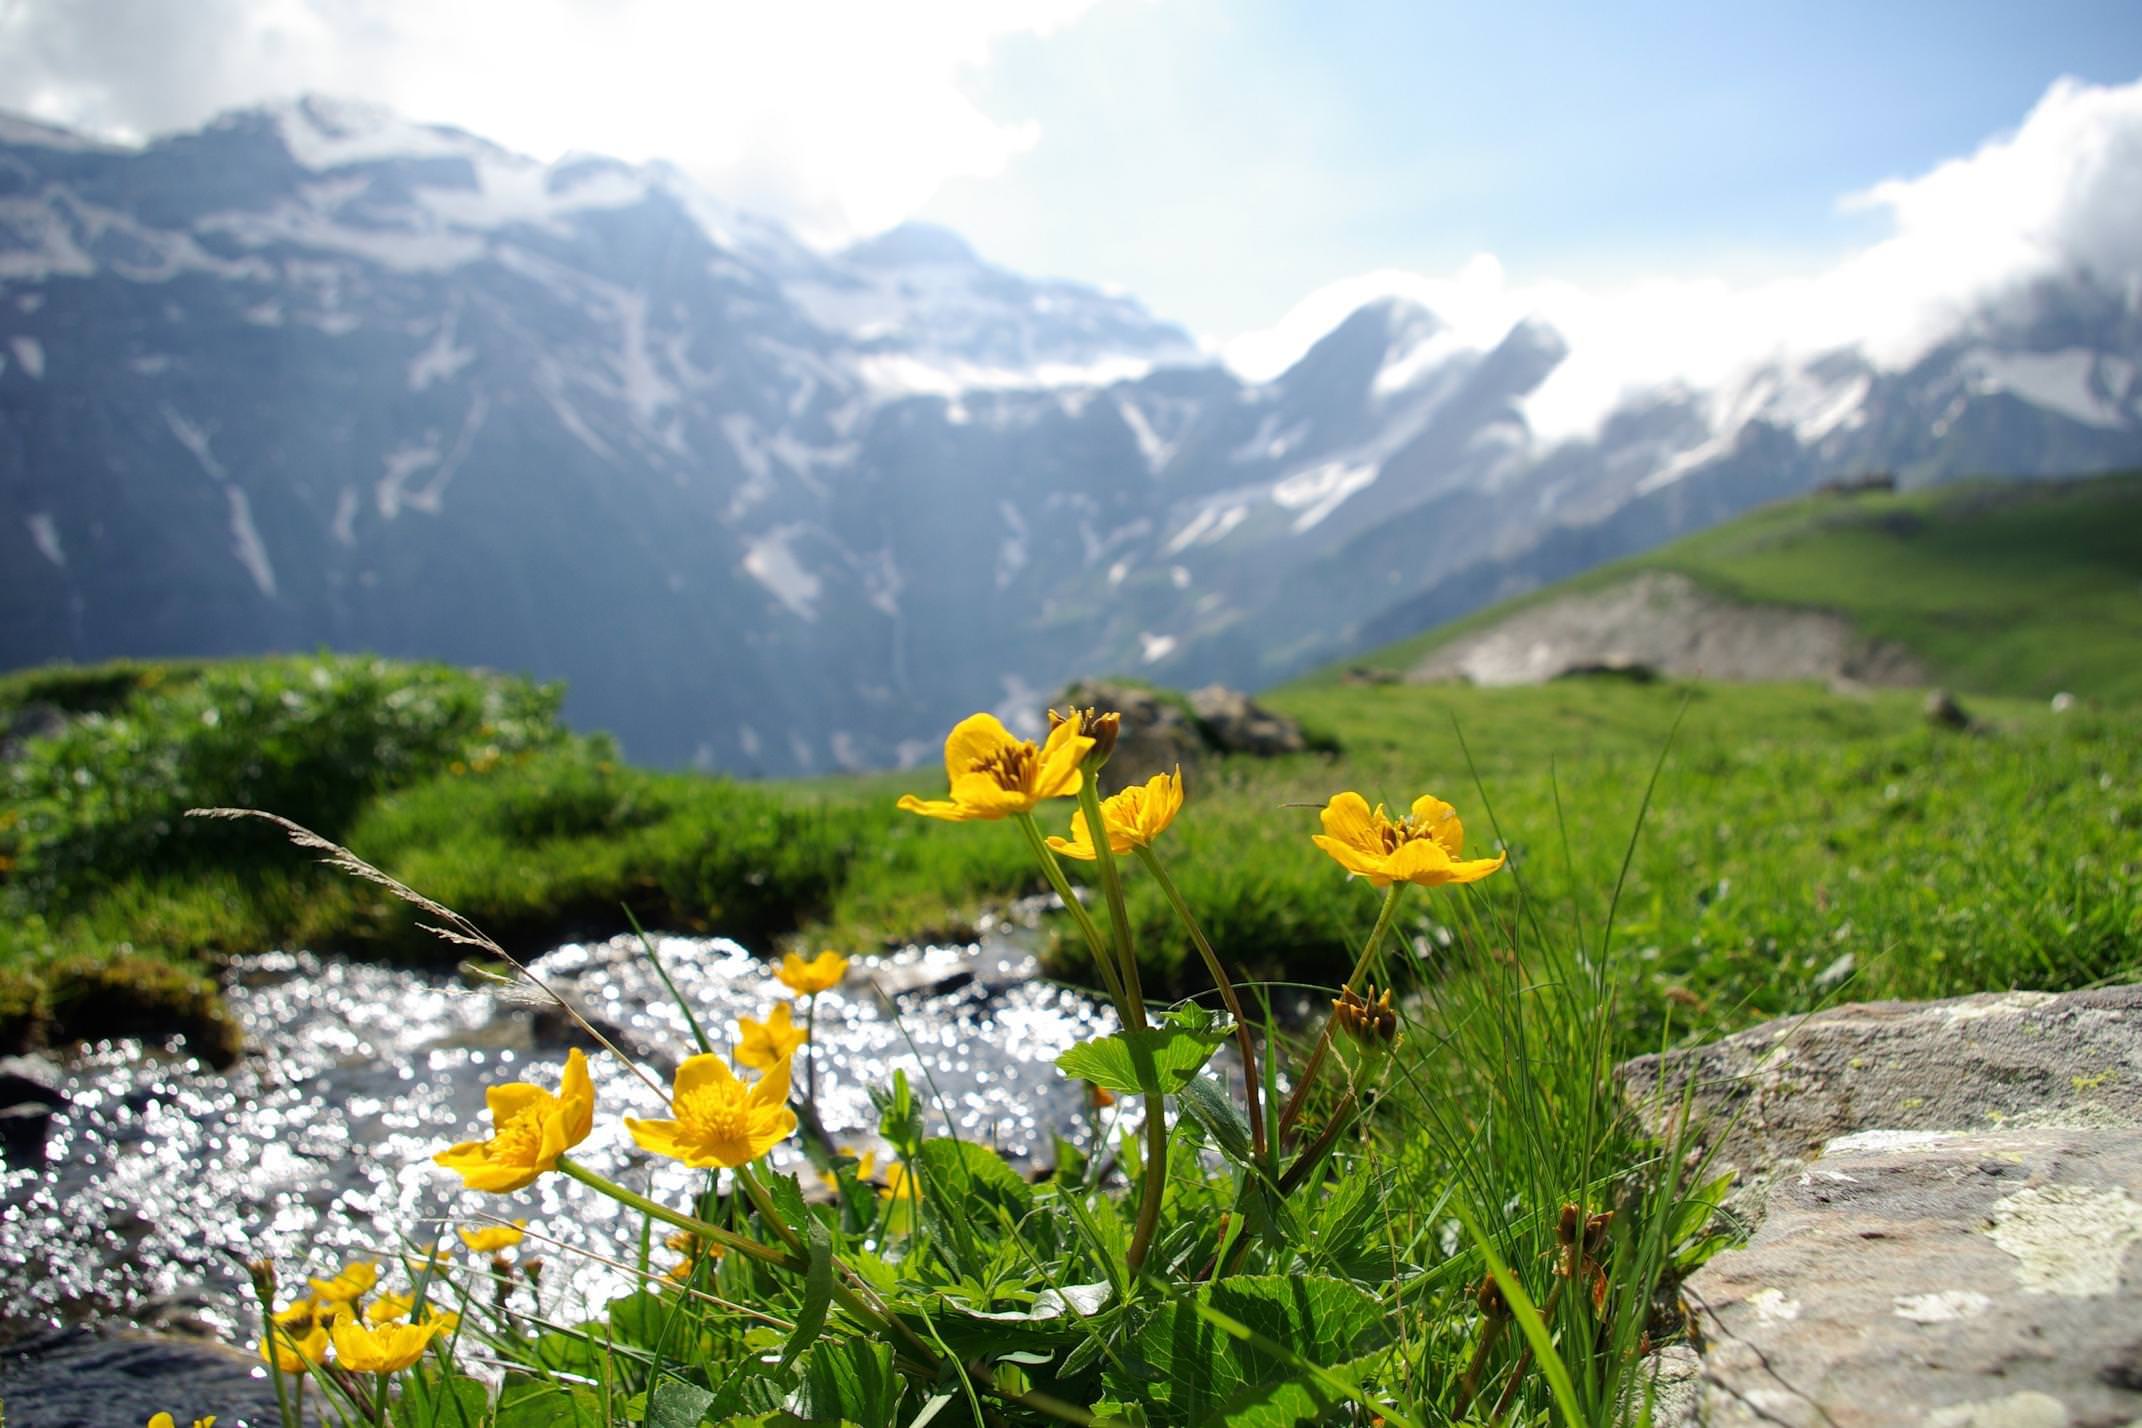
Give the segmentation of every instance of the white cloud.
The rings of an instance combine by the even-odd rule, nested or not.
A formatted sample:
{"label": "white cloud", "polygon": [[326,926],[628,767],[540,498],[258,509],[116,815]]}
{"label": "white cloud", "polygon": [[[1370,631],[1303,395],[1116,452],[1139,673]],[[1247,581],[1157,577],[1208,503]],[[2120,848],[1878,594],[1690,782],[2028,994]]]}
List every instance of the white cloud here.
{"label": "white cloud", "polygon": [[1882,366],[1908,365],[1975,311],[2050,273],[2085,269],[2142,302],[2142,80],[2123,86],[2095,86],[2064,79],[2053,84],[2017,130],[1917,177],[1889,180],[1840,201],[1843,209],[1885,211],[1892,234],[1822,270],[1750,283],[1669,276],[1596,292],[1555,281],[1512,282],[1493,255],[1479,255],[1450,277],[1387,270],[1342,280],[1308,296],[1271,327],[1221,344],[1223,359],[1252,381],[1274,377],[1360,304],[1386,295],[1412,299],[1438,312],[1472,347],[1490,346],[1526,315],[1545,319],[1570,343],[1571,354],[1527,404],[1527,417],[1547,440],[1588,434],[1627,391],[1679,382],[1701,387],[1725,382],[1764,361],[1810,355],[1852,342]]}
{"label": "white cloud", "polygon": [[572,150],[672,161],[728,200],[785,218],[816,237],[843,237],[884,227],[913,213],[948,179],[992,176],[1039,137],[1034,125],[1006,122],[981,110],[963,86],[1002,38],[1048,34],[1077,20],[1097,0],[786,0],[761,6],[693,0],[451,0],[18,0],[0,4],[0,107],[122,139],[193,126],[222,109],[310,92],[359,96],[424,121],[452,124],[547,160]]}

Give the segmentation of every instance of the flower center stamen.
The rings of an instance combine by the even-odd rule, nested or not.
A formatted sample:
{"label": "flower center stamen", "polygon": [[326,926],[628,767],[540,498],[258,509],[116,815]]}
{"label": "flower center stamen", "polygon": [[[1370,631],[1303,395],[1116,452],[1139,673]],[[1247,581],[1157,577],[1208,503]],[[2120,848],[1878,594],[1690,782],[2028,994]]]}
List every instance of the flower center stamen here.
{"label": "flower center stamen", "polygon": [[1023,791],[1032,785],[1040,750],[1028,741],[1002,747],[977,764],[974,771],[989,774],[1002,789],[1015,792]]}
{"label": "flower center stamen", "polygon": [[747,1107],[739,1102],[711,1096],[692,1097],[677,1108],[677,1118],[686,1128],[689,1138],[704,1143],[732,1143],[746,1138],[749,1130],[749,1116]]}

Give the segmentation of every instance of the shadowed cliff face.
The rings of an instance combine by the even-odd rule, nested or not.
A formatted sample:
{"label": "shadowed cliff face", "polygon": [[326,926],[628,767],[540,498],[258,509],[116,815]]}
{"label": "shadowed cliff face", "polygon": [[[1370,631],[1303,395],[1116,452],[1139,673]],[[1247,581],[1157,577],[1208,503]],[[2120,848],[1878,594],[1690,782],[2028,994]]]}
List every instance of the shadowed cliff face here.
{"label": "shadowed cliff face", "polygon": [[2057,473],[2142,461],[2133,302],[2078,278],[1980,321],[1907,372],[1877,371],[1852,351],[1748,377],[1733,393],[1638,393],[1590,439],[1546,446],[1526,423],[1526,400],[1568,355],[1563,338],[1534,322],[1476,348],[1420,307],[1388,299],[1363,307],[1272,383],[1244,385],[1131,299],[996,269],[947,232],[910,227],[829,256],[655,168],[582,158],[543,167],[467,135],[305,100],[236,116],[136,152],[12,124],[0,130],[0,609],[0,667],[131,654],[234,653],[325,645],[515,669],[570,682],[573,719],[615,731],[635,759],[783,773],[928,759],[949,722],[979,707],[1019,716],[1074,674],[1120,669],[1175,683],[1257,685],[1604,556],[1624,554],[1824,479],[1878,468],[1920,481],[1969,472]]}

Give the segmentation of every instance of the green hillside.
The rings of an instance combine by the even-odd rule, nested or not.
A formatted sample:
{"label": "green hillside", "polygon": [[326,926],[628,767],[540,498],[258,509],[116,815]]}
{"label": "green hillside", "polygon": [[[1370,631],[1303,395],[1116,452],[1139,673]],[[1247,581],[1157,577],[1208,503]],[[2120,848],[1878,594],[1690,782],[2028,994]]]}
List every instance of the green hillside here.
{"label": "green hillside", "polygon": [[2059,691],[2120,703],[2142,700],[2142,472],[2062,481],[1975,482],[1894,493],[1822,493],[1764,508],[1722,526],[1476,613],[1334,667],[1303,682],[1314,685],[1339,678],[1344,667],[1405,671],[1436,647],[1493,625],[1515,611],[1572,593],[1603,589],[1647,569],[1673,571],[1743,601],[1816,608],[1840,614],[1869,636],[1894,642],[1916,653],[1942,683],[1967,692],[2043,697]]}

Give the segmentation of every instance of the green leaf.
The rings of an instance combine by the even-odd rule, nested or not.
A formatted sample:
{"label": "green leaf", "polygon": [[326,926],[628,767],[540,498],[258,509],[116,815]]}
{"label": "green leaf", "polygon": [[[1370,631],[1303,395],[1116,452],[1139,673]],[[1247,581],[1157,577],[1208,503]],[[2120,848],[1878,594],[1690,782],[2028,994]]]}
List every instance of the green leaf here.
{"label": "green leaf", "polygon": [[713,1392],[676,1378],[665,1378],[652,1390],[643,1422],[646,1428],[697,1428],[717,1397]]}
{"label": "green leaf", "polygon": [[457,1428],[482,1424],[488,1411],[488,1389],[479,1381],[451,1372],[443,1378],[427,1367],[403,1377],[401,1394],[394,1405],[393,1422],[397,1428]]}
{"label": "green leaf", "polygon": [[812,1216],[806,1220],[808,1240],[808,1264],[803,1297],[792,1334],[780,1360],[780,1367],[785,1369],[818,1339],[823,1331],[834,1287],[832,1252],[829,1233],[822,1221]]}
{"label": "green leaf", "polygon": [[[1381,1300],[1352,1283],[1326,1276],[1239,1276],[1202,1286],[1160,1307],[1134,1339],[1135,1359],[1128,1375],[1113,1366],[1103,1374],[1110,1390],[1125,1400],[1167,1404],[1169,1411],[1156,1417],[1179,1423],[1210,1423],[1221,1405],[1252,1388],[1301,1378],[1295,1359],[1319,1363],[1344,1362],[1380,1345],[1392,1328]],[[1287,1346],[1287,1356],[1275,1355],[1224,1330],[1199,1311],[1209,1309],[1267,1342]]]}
{"label": "green leaf", "polygon": [[518,1381],[509,1380],[501,1392],[498,1410],[491,1428],[601,1428],[606,1417],[596,1394],[586,1388],[534,1380],[523,1379]]}
{"label": "green leaf", "polygon": [[1239,1165],[1252,1166],[1251,1142],[1248,1124],[1244,1113],[1234,1102],[1226,1087],[1216,1077],[1194,1076],[1178,1089],[1180,1106],[1206,1133],[1228,1159]]}
{"label": "green leaf", "polygon": [[1232,1034],[1232,1024],[1199,1007],[1191,1006],[1163,1014],[1158,1026],[1093,1039],[1068,1049],[1055,1062],[1065,1074],[1122,1093],[1178,1093],[1195,1076],[1216,1049]]}
{"label": "green leaf", "polygon": [[903,1386],[893,1367],[893,1351],[888,1344],[852,1339],[823,1338],[805,1355],[801,1405],[810,1417],[842,1419],[861,1424],[880,1424],[896,1422],[898,1404]]}
{"label": "green leaf", "polygon": [[986,1226],[996,1221],[991,1206],[1001,1206],[1016,1219],[1026,1214],[1033,1205],[1033,1188],[995,1152],[978,1143],[935,1137],[922,1143],[918,1150],[927,1195],[937,1198],[945,1213],[962,1215],[971,1226]]}

